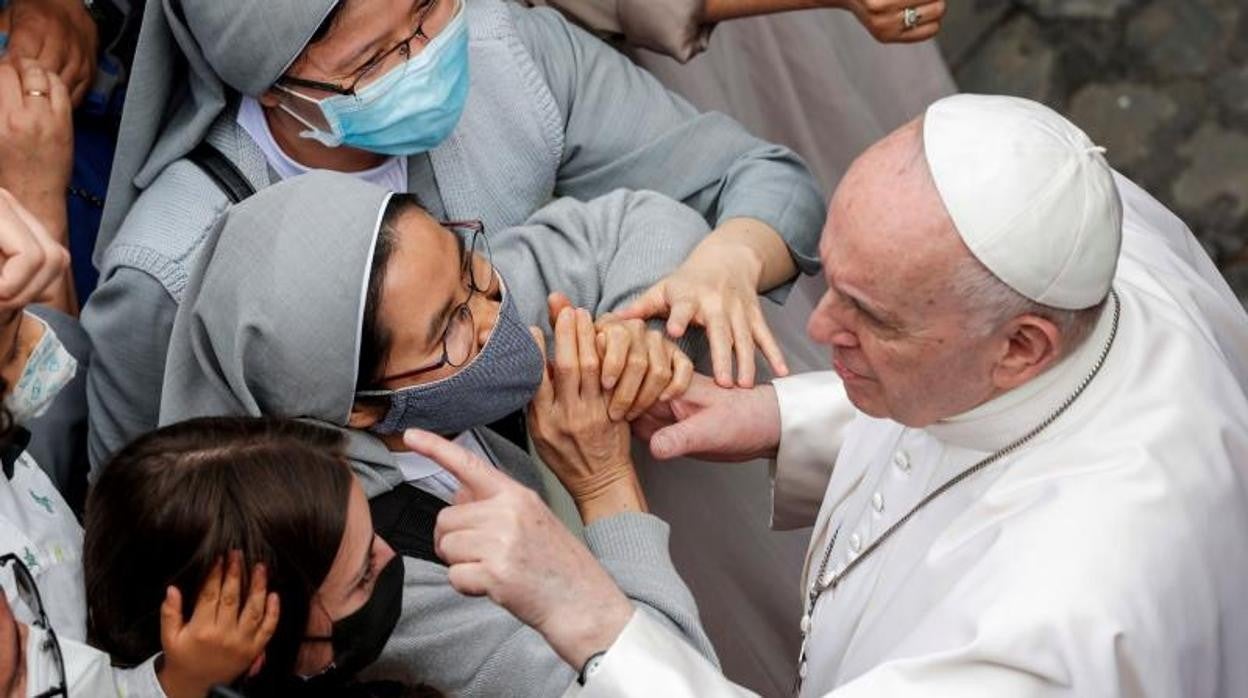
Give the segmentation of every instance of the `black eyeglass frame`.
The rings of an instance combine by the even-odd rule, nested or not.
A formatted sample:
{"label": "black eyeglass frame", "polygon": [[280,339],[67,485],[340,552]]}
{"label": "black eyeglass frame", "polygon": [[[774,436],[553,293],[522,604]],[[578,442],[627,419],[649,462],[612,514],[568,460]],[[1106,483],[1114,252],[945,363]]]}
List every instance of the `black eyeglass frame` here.
{"label": "black eyeglass frame", "polygon": [[[479,220],[462,220],[438,221],[440,226],[453,230],[463,230],[472,233],[466,244],[463,267],[460,274],[467,279],[468,298],[451,311],[450,320],[441,338],[442,354],[439,360],[422,367],[383,377],[377,383],[386,383],[420,376],[447,366],[458,368],[466,364],[468,356],[457,362],[450,359],[448,340],[449,334],[457,319],[462,315],[466,316],[468,324],[475,327],[475,319],[469,306],[475,293],[488,293],[494,274],[492,254],[483,221]],[[472,252],[476,249],[479,241],[490,270],[490,278],[484,281],[484,285],[476,278]],[[388,392],[384,390],[374,390],[357,393],[363,396]]]}
{"label": "black eyeglass frame", "polygon": [[15,553],[0,555],[0,569],[13,563],[13,571],[18,595],[26,606],[35,612],[36,618],[32,624],[47,632],[45,648],[49,650],[59,677],[59,685],[37,694],[34,698],[68,698],[67,679],[63,656],[56,633],[49,620],[36,583],[27,566]]}
{"label": "black eyeglass frame", "polygon": [[414,30],[404,39],[358,69],[356,75],[348,85],[289,76],[279,77],[278,84],[289,87],[301,87],[318,90],[344,96],[357,96],[359,84],[372,70],[386,61],[396,52],[402,52],[404,62],[412,58],[411,42],[419,38],[424,46],[432,39],[424,32],[424,25],[430,13],[442,0],[429,0],[421,10]]}

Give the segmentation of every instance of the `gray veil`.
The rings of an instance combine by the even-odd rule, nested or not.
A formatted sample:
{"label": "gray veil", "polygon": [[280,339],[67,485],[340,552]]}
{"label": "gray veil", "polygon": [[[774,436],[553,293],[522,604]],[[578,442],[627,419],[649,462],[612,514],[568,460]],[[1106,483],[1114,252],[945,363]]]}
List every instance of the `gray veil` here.
{"label": "gray veil", "polygon": [[107,197],[94,254],[96,266],[138,195],[170,164],[183,157],[206,136],[213,122],[228,105],[229,89],[256,97],[272,86],[296,58],[339,0],[148,0],[144,10],[139,41],[128,82],[127,95]]}
{"label": "gray veil", "polygon": [[[273,416],[310,419],[345,428],[354,401],[363,308],[376,235],[390,192],[351,176],[319,171],[274,184],[226,212],[210,238],[189,283],[175,319],[167,359],[160,409],[161,425],[201,416]],[[348,429],[349,457],[372,468],[356,468],[370,497],[402,480],[387,449],[374,437]]]}

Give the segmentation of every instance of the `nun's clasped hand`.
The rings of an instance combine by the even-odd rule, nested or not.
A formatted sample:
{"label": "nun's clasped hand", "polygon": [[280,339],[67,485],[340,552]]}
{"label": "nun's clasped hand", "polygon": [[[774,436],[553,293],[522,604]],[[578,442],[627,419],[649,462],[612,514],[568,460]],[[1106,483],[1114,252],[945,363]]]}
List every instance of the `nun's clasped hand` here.
{"label": "nun's clasped hand", "polygon": [[[554,325],[554,358],[547,361],[547,370],[529,409],[529,428],[538,454],[582,508],[592,500],[599,499],[614,486],[635,477],[630,455],[630,433],[627,423],[614,421],[608,415],[608,397],[602,388],[594,322],[585,309],[564,308],[559,314]],[[540,346],[545,346],[540,333],[534,328],[534,337]]]}
{"label": "nun's clasped hand", "polygon": [[632,616],[633,607],[588,550],[545,505],[539,496],[470,452],[432,433],[409,429],[404,438],[407,447],[435,461],[462,483],[454,505],[440,511],[434,535],[436,552],[448,566],[449,583],[462,594],[487,597],[544,635],[571,666],[581,666],[588,657],[585,647],[606,648]]}

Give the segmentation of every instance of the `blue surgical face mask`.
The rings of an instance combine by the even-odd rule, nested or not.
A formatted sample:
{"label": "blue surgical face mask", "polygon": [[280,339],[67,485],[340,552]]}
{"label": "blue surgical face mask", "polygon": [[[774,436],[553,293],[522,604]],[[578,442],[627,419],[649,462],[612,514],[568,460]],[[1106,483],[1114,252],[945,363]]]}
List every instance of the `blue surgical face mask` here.
{"label": "blue surgical face mask", "polygon": [[473,359],[453,375],[437,381],[395,390],[360,391],[357,397],[387,397],[391,405],[383,419],[370,429],[379,434],[397,433],[409,428],[419,428],[441,434],[453,434],[493,422],[524,407],[531,401],[542,379],[544,368],[543,355],[520,317],[519,312],[504,285],[498,320],[485,344]]}
{"label": "blue surgical face mask", "polygon": [[468,34],[465,16],[464,0],[460,0],[454,18],[420,52],[352,95],[339,95],[317,100],[280,85],[276,88],[318,106],[330,131],[320,129],[283,104],[281,108],[309,128],[300,135],[331,147],[344,145],[376,153],[394,156],[407,156],[432,150],[448,138],[461,117],[468,93]]}

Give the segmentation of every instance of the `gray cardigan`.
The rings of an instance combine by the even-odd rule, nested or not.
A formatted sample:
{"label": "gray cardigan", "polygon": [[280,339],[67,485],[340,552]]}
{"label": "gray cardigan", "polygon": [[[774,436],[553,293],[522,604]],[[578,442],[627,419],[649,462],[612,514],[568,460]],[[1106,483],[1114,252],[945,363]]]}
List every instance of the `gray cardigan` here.
{"label": "gray cardigan", "polygon": [[[436,216],[483,219],[492,232],[520,224],[557,195],[589,200],[619,188],[653,190],[693,207],[710,225],[732,217],[757,217],[781,232],[803,272],[817,269],[816,245],[824,214],[822,198],[806,168],[790,150],[755,139],[722,114],[700,114],[618,53],[548,9],[526,9],[498,0],[468,0],[472,80],[467,108],[452,138],[431,153],[409,158],[409,187]],[[139,197],[101,261],[101,283],[82,312],[82,323],[96,346],[87,388],[90,413],[90,456],[95,466],[131,439],[155,426],[169,335],[181,293],[202,243],[227,201],[216,185],[185,159],[169,166]],[[275,179],[258,146],[237,126],[232,109],[216,121],[208,139],[234,161],[258,189]],[[566,258],[559,263],[587,269],[588,260]]]}
{"label": "gray cardigan", "polygon": [[[364,671],[363,678],[397,680],[413,686],[422,682],[454,696],[561,696],[576,676],[576,670],[561,660],[540,635],[488,599],[462,596],[450,586],[445,566],[405,557],[405,583],[401,617],[379,660]],[[589,549],[637,608],[669,626],[712,662],[717,661],[711,644],[701,626],[694,598],[674,568],[668,550],[668,525],[650,514],[627,513],[600,520],[585,529],[585,538]],[[486,428],[477,433],[499,468],[526,485],[542,493],[541,481],[528,455]]]}

